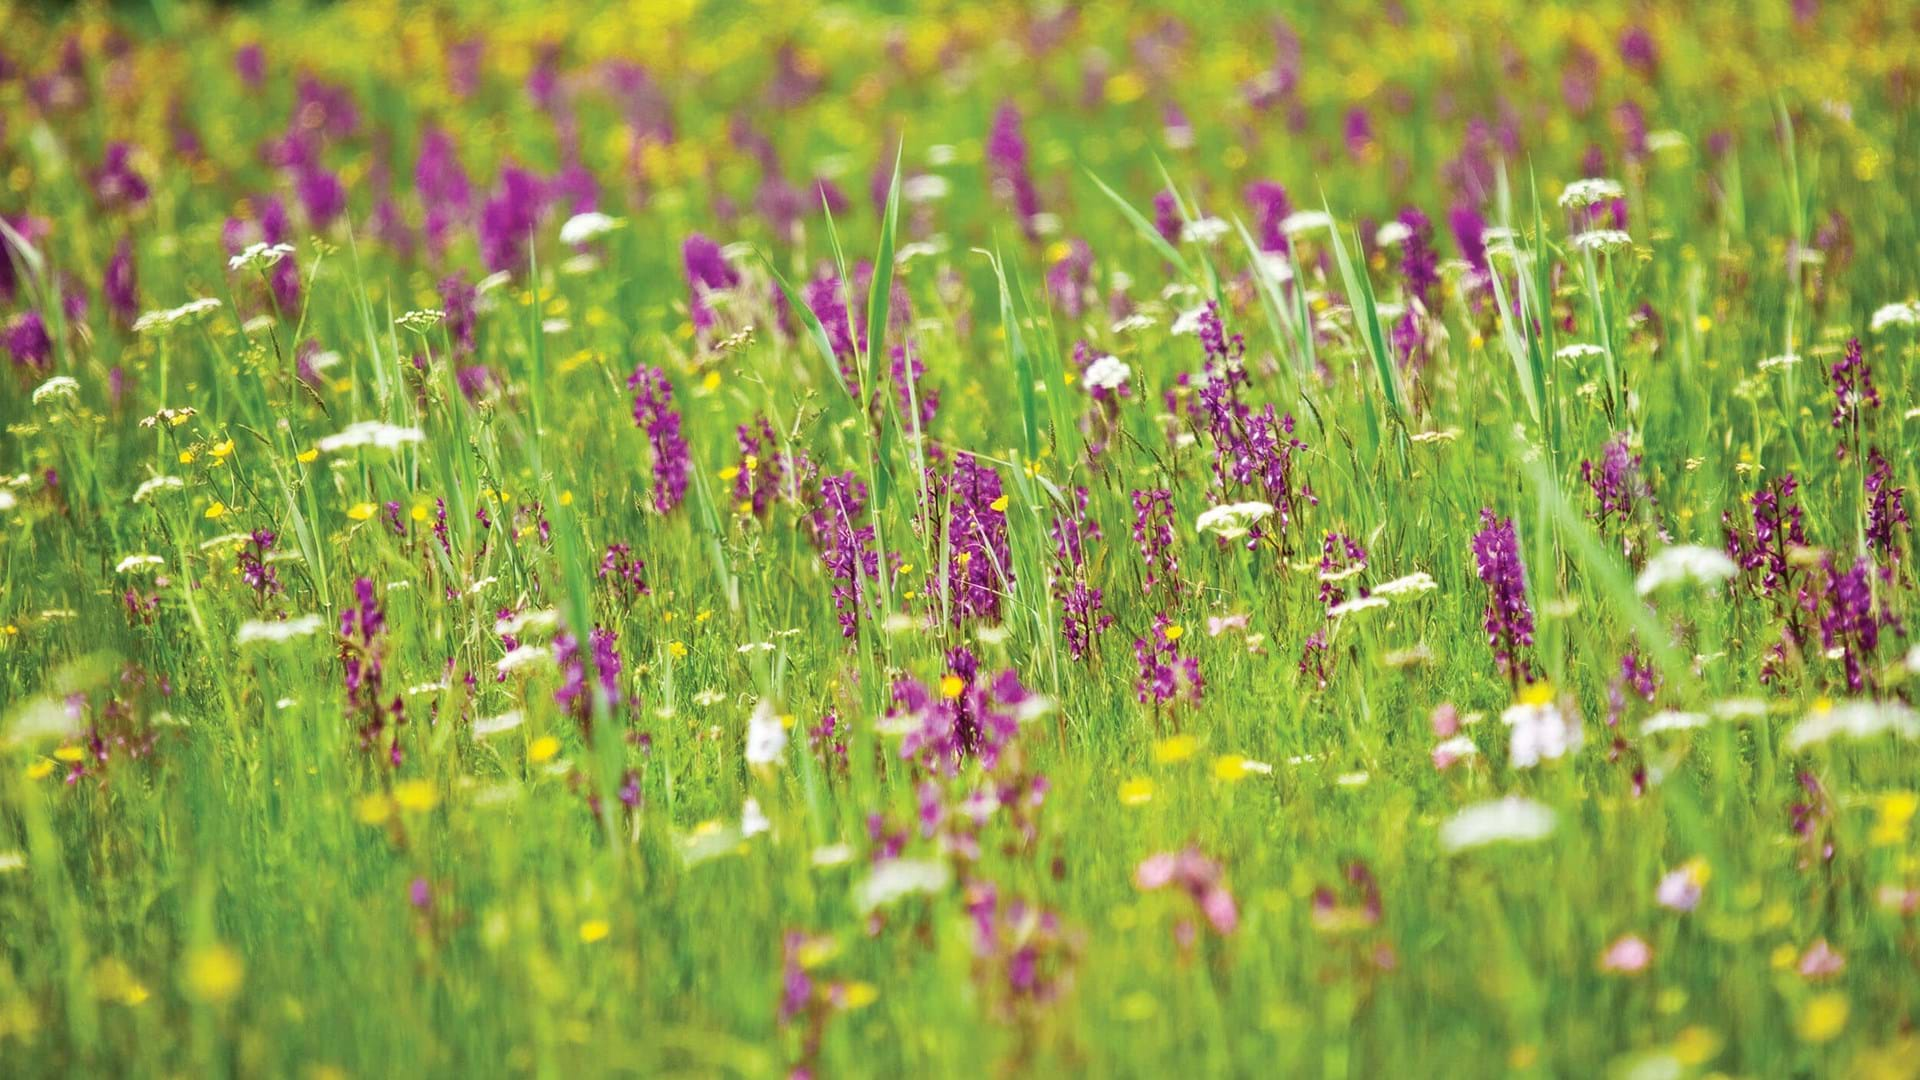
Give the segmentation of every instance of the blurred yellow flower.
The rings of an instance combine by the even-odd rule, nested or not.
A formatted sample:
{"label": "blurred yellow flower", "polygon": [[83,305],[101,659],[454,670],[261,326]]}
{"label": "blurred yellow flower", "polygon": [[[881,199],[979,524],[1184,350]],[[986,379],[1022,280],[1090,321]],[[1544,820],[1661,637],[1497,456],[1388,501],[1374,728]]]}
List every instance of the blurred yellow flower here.
{"label": "blurred yellow flower", "polygon": [[217,943],[196,949],[186,959],[183,975],[183,986],[189,996],[207,1004],[218,1004],[232,999],[239,991],[244,980],[244,965],[239,955],[230,947]]}
{"label": "blurred yellow flower", "polygon": [[216,500],[207,507],[204,513],[204,517],[209,520],[214,520],[222,517],[228,512],[228,508],[222,501]]}
{"label": "blurred yellow flower", "polygon": [[425,812],[437,807],[439,800],[439,793],[432,783],[423,779],[410,779],[396,784],[393,790],[393,798],[396,805],[403,810],[415,812]]}
{"label": "blurred yellow flower", "polygon": [[548,735],[536,738],[528,747],[528,758],[531,763],[542,763],[552,759],[559,753],[560,743],[556,737]]}
{"label": "blurred yellow flower", "polygon": [[580,924],[578,932],[579,938],[582,943],[591,944],[602,940],[608,937],[611,931],[610,923],[603,919],[589,919]]}
{"label": "blurred yellow flower", "polygon": [[1142,777],[1130,779],[1122,783],[1119,789],[1119,799],[1123,806],[1139,806],[1150,802],[1154,796],[1155,786],[1151,779]]}
{"label": "blurred yellow flower", "polygon": [[1917,810],[1920,810],[1920,795],[1907,791],[1881,795],[1876,802],[1878,817],[1871,835],[1872,844],[1883,846],[1898,844],[1905,839]]}
{"label": "blurred yellow flower", "polygon": [[347,516],[352,519],[358,521],[370,520],[377,511],[377,506],[371,502],[362,502],[354,505],[347,510]]}
{"label": "blurred yellow flower", "polygon": [[1850,1002],[1844,994],[1837,992],[1825,992],[1817,995],[1808,1000],[1801,1010],[1796,1026],[1797,1033],[1803,1041],[1818,1043],[1830,1042],[1843,1031],[1847,1023],[1850,1011]]}
{"label": "blurred yellow flower", "polygon": [[1153,749],[1154,761],[1163,764],[1177,763],[1191,758],[1197,749],[1198,743],[1194,736],[1187,734],[1179,734],[1157,741]]}

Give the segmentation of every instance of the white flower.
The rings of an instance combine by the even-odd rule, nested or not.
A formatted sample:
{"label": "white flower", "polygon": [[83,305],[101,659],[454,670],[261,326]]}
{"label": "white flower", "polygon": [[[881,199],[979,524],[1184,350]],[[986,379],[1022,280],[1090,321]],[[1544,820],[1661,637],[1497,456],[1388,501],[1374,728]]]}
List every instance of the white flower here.
{"label": "white flower", "polygon": [[1715,717],[1728,720],[1764,718],[1770,712],[1767,703],[1761,699],[1745,698],[1737,698],[1716,702],[1710,708]]}
{"label": "white flower", "polygon": [[323,452],[332,452],[344,449],[370,446],[391,451],[409,443],[419,443],[425,440],[424,432],[420,428],[398,426],[378,421],[361,421],[350,425],[337,434],[321,438],[315,445]]}
{"label": "white flower", "polygon": [[445,312],[439,309],[428,308],[408,311],[397,318],[394,323],[403,329],[422,334],[445,320]]}
{"label": "white flower", "polygon": [[1631,236],[1623,230],[1609,229],[1596,229],[1577,234],[1572,237],[1572,244],[1579,250],[1595,253],[1603,253],[1630,248],[1633,243]]}
{"label": "white flower", "polygon": [[1227,222],[1216,217],[1203,217],[1183,225],[1180,237],[1182,242],[1204,245],[1216,244],[1228,234],[1230,227]]}
{"label": "white flower", "polygon": [[1374,588],[1373,594],[1390,597],[1402,594],[1417,594],[1437,589],[1437,584],[1429,574],[1423,571],[1418,571],[1386,582]]}
{"label": "white flower", "polygon": [[1538,703],[1519,702],[1502,712],[1501,720],[1511,729],[1509,761],[1517,768],[1530,768],[1545,760],[1558,759],[1580,748],[1584,740],[1584,732],[1578,718],[1566,716],[1552,700]]}
{"label": "white flower", "polygon": [[1454,852],[1500,842],[1529,842],[1541,840],[1550,835],[1555,827],[1556,815],[1552,808],[1523,797],[1511,796],[1498,800],[1486,802],[1463,808],[1441,826],[1439,836],[1443,850]]}
{"label": "white flower", "polygon": [[843,843],[833,843],[814,848],[810,854],[810,862],[814,867],[823,868],[844,865],[853,861],[857,854],[850,845]]}
{"label": "white flower", "polygon": [[144,333],[158,329],[167,329],[192,320],[199,316],[216,310],[223,305],[218,298],[200,298],[188,302],[178,307],[147,312],[138,317],[133,324],[133,330],[137,333]]}
{"label": "white flower", "polygon": [[14,509],[18,504],[17,497],[10,491],[0,489],[0,512],[8,511]]}
{"label": "white flower", "polygon": [[258,642],[279,643],[316,634],[325,626],[325,620],[319,614],[308,614],[283,620],[273,621],[248,621],[243,623],[238,631],[237,644],[244,645]]}
{"label": "white flower", "polygon": [[1600,178],[1588,178],[1570,182],[1564,189],[1558,200],[1560,207],[1568,209],[1582,209],[1599,203],[1623,198],[1625,193],[1622,185],[1612,179]]}
{"label": "white flower", "polygon": [[1860,700],[1817,707],[1793,729],[1788,738],[1788,748],[1795,751],[1838,737],[1865,739],[1890,732],[1910,741],[1920,739],[1920,722],[1911,708],[1901,702]]}
{"label": "white flower", "polygon": [[1802,359],[1797,353],[1786,353],[1765,358],[1756,363],[1758,370],[1767,371],[1782,369],[1801,363]]}
{"label": "white flower", "polygon": [[503,655],[496,663],[496,671],[501,674],[506,674],[524,667],[552,662],[553,654],[549,646],[521,645]]}
{"label": "white flower", "polygon": [[1389,599],[1376,593],[1368,596],[1349,599],[1328,609],[1328,616],[1337,618],[1366,609],[1386,607],[1389,603]]}
{"label": "white flower", "polygon": [[162,475],[151,478],[141,484],[132,497],[134,504],[143,503],[156,493],[163,491],[179,490],[184,487],[184,483],[180,478]]}
{"label": "white flower", "polygon": [[1201,513],[1196,520],[1196,531],[1203,533],[1211,532],[1225,539],[1232,539],[1246,535],[1252,526],[1274,513],[1274,507],[1266,502],[1249,501],[1213,507]]}
{"label": "white flower", "polygon": [[549,632],[557,628],[559,621],[558,611],[551,609],[538,609],[516,613],[510,616],[496,620],[495,629],[497,635],[520,637],[530,632]]}
{"label": "white flower", "polygon": [[1597,359],[1605,356],[1605,350],[1598,346],[1587,343],[1573,343],[1555,350],[1555,358],[1562,361],[1571,362],[1588,359]]}
{"label": "white flower", "polygon": [[749,796],[742,805],[740,831],[743,838],[767,833],[770,829],[770,823],[756,799]]}
{"label": "white flower", "polygon": [[1376,246],[1384,248],[1396,246],[1404,242],[1412,236],[1412,229],[1403,222],[1396,220],[1385,223],[1377,229],[1375,239]]}
{"label": "white flower", "polygon": [[123,574],[140,572],[164,566],[166,561],[159,556],[148,554],[127,555],[117,564],[116,571]]}
{"label": "white flower", "polygon": [[1899,302],[1885,305],[1877,309],[1870,318],[1870,330],[1875,333],[1880,333],[1890,326],[1912,327],[1920,324],[1920,303],[1910,302]]}
{"label": "white flower", "polygon": [[516,729],[524,723],[524,714],[519,710],[513,710],[497,716],[474,719],[472,726],[472,737],[477,742],[492,736]]}
{"label": "white flower", "polygon": [[1198,334],[1201,317],[1206,313],[1207,307],[1204,303],[1197,306],[1181,311],[1169,329],[1170,334],[1177,336]]}
{"label": "white flower", "polygon": [[257,272],[262,272],[275,266],[286,258],[296,254],[294,247],[283,243],[270,245],[263,243],[254,243],[229,259],[229,270],[234,271],[250,270]]}
{"label": "white flower", "polygon": [[1659,711],[1645,720],[1640,729],[1642,735],[1650,735],[1669,731],[1690,730],[1704,727],[1709,723],[1709,719],[1705,714],[1667,709]]}
{"label": "white flower", "polygon": [[34,389],[31,396],[32,403],[37,405],[60,398],[71,400],[76,399],[80,389],[78,381],[69,376],[60,375],[50,378]]}
{"label": "white flower", "polygon": [[583,245],[611,232],[622,224],[620,220],[598,211],[588,211],[571,216],[561,227],[559,237],[562,243],[571,247]]}
{"label": "white flower", "polygon": [[857,908],[863,914],[907,896],[918,893],[937,894],[946,890],[951,883],[952,871],[947,863],[929,860],[907,859],[894,859],[876,866],[854,889],[854,898]]}
{"label": "white flower", "polygon": [[1711,589],[1738,573],[1738,566],[1722,551],[1697,545],[1678,545],[1663,549],[1651,557],[1636,581],[1638,595],[1645,596],[1674,583],[1688,581],[1699,583]]}
{"label": "white flower", "polygon": [[1136,312],[1125,317],[1113,323],[1111,327],[1112,332],[1116,334],[1123,334],[1134,333],[1148,329],[1157,324],[1153,316],[1144,313]]}
{"label": "white flower", "polygon": [[1302,210],[1290,214],[1281,221],[1279,227],[1284,234],[1292,236],[1302,232],[1321,229],[1332,229],[1334,222],[1332,216],[1324,211]]}
{"label": "white flower", "polygon": [[1290,260],[1284,253],[1261,251],[1255,256],[1255,268],[1268,280],[1280,286],[1292,281],[1294,276],[1293,269]]}
{"label": "white flower", "polygon": [[934,201],[946,198],[950,193],[951,185],[946,177],[935,174],[924,174],[904,179],[901,184],[901,196],[904,201],[916,204]]}
{"label": "white flower", "polygon": [[1113,355],[1103,355],[1091,362],[1084,373],[1084,381],[1089,388],[1109,390],[1116,390],[1125,386],[1132,374],[1130,366]]}
{"label": "white flower", "polygon": [[757,704],[748,724],[746,736],[745,755],[747,763],[752,766],[775,765],[782,760],[788,741],[788,733],[769,700],[762,698]]}

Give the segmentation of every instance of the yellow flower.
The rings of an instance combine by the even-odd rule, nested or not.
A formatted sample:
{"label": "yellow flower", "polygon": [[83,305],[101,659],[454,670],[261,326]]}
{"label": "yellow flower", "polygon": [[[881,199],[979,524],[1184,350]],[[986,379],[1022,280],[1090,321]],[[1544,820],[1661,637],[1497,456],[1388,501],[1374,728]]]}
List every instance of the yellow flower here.
{"label": "yellow flower", "polygon": [[1119,788],[1119,799],[1123,806],[1139,806],[1150,802],[1154,796],[1155,786],[1151,779],[1141,777],[1125,781]]}
{"label": "yellow flower", "polygon": [[1848,998],[1840,992],[1827,992],[1819,994],[1808,1000],[1802,1009],[1796,1025],[1799,1036],[1804,1041],[1815,1043],[1824,1043],[1836,1037],[1845,1029],[1851,1007]]}
{"label": "yellow flower", "polygon": [[1554,690],[1549,682],[1544,680],[1531,684],[1521,691],[1518,700],[1520,704],[1535,706],[1545,705],[1552,702],[1554,697]]}
{"label": "yellow flower", "polygon": [[230,1000],[238,993],[244,980],[244,965],[239,955],[229,947],[217,943],[194,950],[186,959],[183,982],[185,989],[190,996],[205,1003],[216,1004]]}
{"label": "yellow flower", "polygon": [[45,758],[40,758],[29,765],[25,771],[26,777],[30,780],[40,780],[52,774],[56,766],[52,760]]}
{"label": "yellow flower", "polygon": [[204,513],[204,517],[210,520],[214,520],[224,516],[228,511],[228,507],[221,501],[215,499],[207,508]]}
{"label": "yellow flower", "polygon": [[1876,802],[1878,814],[1877,821],[1870,838],[1874,844],[1884,846],[1898,844],[1904,840],[1917,810],[1920,810],[1920,797],[1912,792],[1901,791],[1880,796]]}
{"label": "yellow flower", "polygon": [[1009,504],[1009,497],[1004,494],[994,500],[990,505],[991,509],[997,512],[1005,512]]}
{"label": "yellow flower", "polygon": [[311,448],[300,452],[296,456],[296,460],[301,463],[311,463],[317,459],[319,455],[319,450]]}
{"label": "yellow flower", "polygon": [[235,448],[234,440],[230,438],[210,448],[209,454],[217,461],[224,460],[232,454]]}
{"label": "yellow flower", "polygon": [[966,683],[959,675],[950,673],[942,677],[940,685],[942,696],[949,699],[958,698],[965,691]]}
{"label": "yellow flower", "polygon": [[347,510],[347,517],[357,521],[365,521],[371,519],[377,511],[377,506],[371,502],[362,502],[354,505]]}
{"label": "yellow flower", "polygon": [[688,652],[687,648],[683,642],[676,640],[668,644],[668,651],[671,656],[677,659],[685,657]]}
{"label": "yellow flower", "polygon": [[1164,633],[1166,640],[1171,643],[1179,640],[1184,634],[1184,627],[1179,624],[1170,624],[1165,628]]}
{"label": "yellow flower", "polygon": [[439,793],[431,783],[423,779],[410,779],[397,784],[393,791],[394,802],[400,809],[417,812],[431,811],[439,803]]}
{"label": "yellow flower", "polygon": [[589,919],[580,924],[578,932],[579,938],[582,943],[590,944],[603,940],[609,936],[611,929],[610,925],[605,919]]}
{"label": "yellow flower", "polygon": [[430,515],[429,507],[424,503],[417,503],[411,507],[410,515],[413,521],[417,523],[423,523],[427,521]]}
{"label": "yellow flower", "polygon": [[846,1010],[857,1010],[872,1004],[878,997],[878,989],[866,981],[853,981],[843,986],[841,1003]]}
{"label": "yellow flower", "polygon": [[719,372],[716,370],[707,372],[702,382],[702,387],[704,391],[709,393],[719,388],[722,380]]}
{"label": "yellow flower", "polygon": [[178,455],[177,459],[180,464],[191,464],[195,461],[196,457],[195,453],[191,450],[183,450]]}
{"label": "yellow flower", "polygon": [[1213,762],[1213,774],[1217,779],[1227,782],[1235,782],[1251,774],[1268,774],[1272,772],[1272,766],[1266,763],[1245,758],[1236,754],[1227,754],[1216,757]]}
{"label": "yellow flower", "polygon": [[556,737],[549,735],[539,737],[533,740],[528,749],[528,757],[530,762],[537,763],[543,763],[555,757],[560,750],[560,742]]}
{"label": "yellow flower", "polygon": [[729,466],[719,470],[717,475],[720,480],[727,481],[732,481],[740,475],[741,469],[737,466]]}
{"label": "yellow flower", "polygon": [[375,794],[361,798],[356,805],[356,817],[361,823],[369,825],[380,825],[390,819],[393,813],[393,801],[384,794]]}
{"label": "yellow flower", "polygon": [[1722,1044],[1720,1036],[1711,1030],[1697,1025],[1692,1025],[1683,1029],[1676,1035],[1671,1047],[1672,1056],[1684,1066],[1696,1067],[1711,1061],[1720,1051]]}
{"label": "yellow flower", "polygon": [[68,745],[56,749],[53,756],[59,761],[69,763],[76,763],[82,761],[85,756],[85,752],[81,747]]}
{"label": "yellow flower", "polygon": [[1156,762],[1166,764],[1184,761],[1192,757],[1197,748],[1197,741],[1192,735],[1180,734],[1156,742],[1153,749],[1153,755]]}
{"label": "yellow flower", "polygon": [[571,506],[574,500],[574,493],[570,490],[561,491],[558,501],[561,506]]}

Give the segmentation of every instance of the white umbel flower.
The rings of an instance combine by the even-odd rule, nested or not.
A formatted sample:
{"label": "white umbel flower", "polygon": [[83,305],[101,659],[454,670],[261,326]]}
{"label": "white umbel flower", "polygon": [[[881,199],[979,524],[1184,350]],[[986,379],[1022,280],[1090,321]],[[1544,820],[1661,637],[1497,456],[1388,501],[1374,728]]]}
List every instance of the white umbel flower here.
{"label": "white umbel flower", "polygon": [[612,232],[622,224],[621,220],[597,211],[587,211],[570,217],[561,227],[559,237],[563,244],[575,247],[588,243]]}
{"label": "white umbel flower", "polygon": [[1663,549],[1652,556],[1636,581],[1636,591],[1644,597],[1669,585],[1681,582],[1695,582],[1712,589],[1738,573],[1738,566],[1722,551],[1697,545],[1678,545]]}
{"label": "white umbel flower", "polygon": [[1090,388],[1108,390],[1117,390],[1125,386],[1131,377],[1132,370],[1129,365],[1112,355],[1103,355],[1092,361],[1087,368],[1083,376],[1085,384]]}
{"label": "white umbel flower", "polygon": [[371,446],[379,449],[392,450],[408,444],[424,442],[425,434],[421,429],[390,424],[378,421],[361,421],[350,425],[337,434],[321,438],[315,445],[320,451],[332,453],[339,450]]}
{"label": "white umbel flower", "polygon": [[1514,796],[1465,807],[1441,826],[1439,836],[1443,850],[1455,852],[1502,842],[1534,842],[1546,838],[1554,829],[1557,815],[1551,808],[1530,799]]}
{"label": "white umbel flower", "polygon": [[782,760],[788,741],[788,733],[769,700],[761,698],[748,722],[745,744],[745,755],[747,763],[752,766],[775,766]]}
{"label": "white umbel flower", "polygon": [[1213,533],[1225,539],[1233,539],[1246,535],[1253,526],[1273,513],[1274,506],[1256,500],[1213,507],[1201,513],[1196,520],[1196,530],[1202,533]]}
{"label": "white umbel flower", "polygon": [[1582,209],[1599,203],[1623,198],[1625,193],[1621,184],[1615,180],[1604,178],[1587,178],[1571,182],[1564,189],[1558,200],[1560,207],[1568,209]]}

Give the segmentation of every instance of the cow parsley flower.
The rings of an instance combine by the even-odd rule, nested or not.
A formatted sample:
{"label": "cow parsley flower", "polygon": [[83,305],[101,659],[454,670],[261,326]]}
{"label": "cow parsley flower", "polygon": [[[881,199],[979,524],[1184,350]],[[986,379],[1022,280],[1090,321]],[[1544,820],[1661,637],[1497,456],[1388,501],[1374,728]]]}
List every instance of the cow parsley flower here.
{"label": "cow parsley flower", "polygon": [[1583,209],[1601,203],[1623,198],[1625,193],[1621,184],[1615,180],[1603,178],[1587,178],[1571,182],[1564,189],[1558,200],[1559,206],[1565,209]]}
{"label": "cow parsley flower", "polygon": [[283,243],[268,244],[263,242],[257,242],[249,245],[229,259],[229,269],[236,272],[247,271],[262,273],[276,266],[285,259],[297,253],[291,245]]}
{"label": "cow parsley flower", "polygon": [[1556,814],[1550,807],[1523,797],[1511,796],[1466,807],[1442,824],[1438,835],[1442,848],[1451,853],[1498,843],[1521,843],[1538,841],[1552,834],[1556,823]]}

